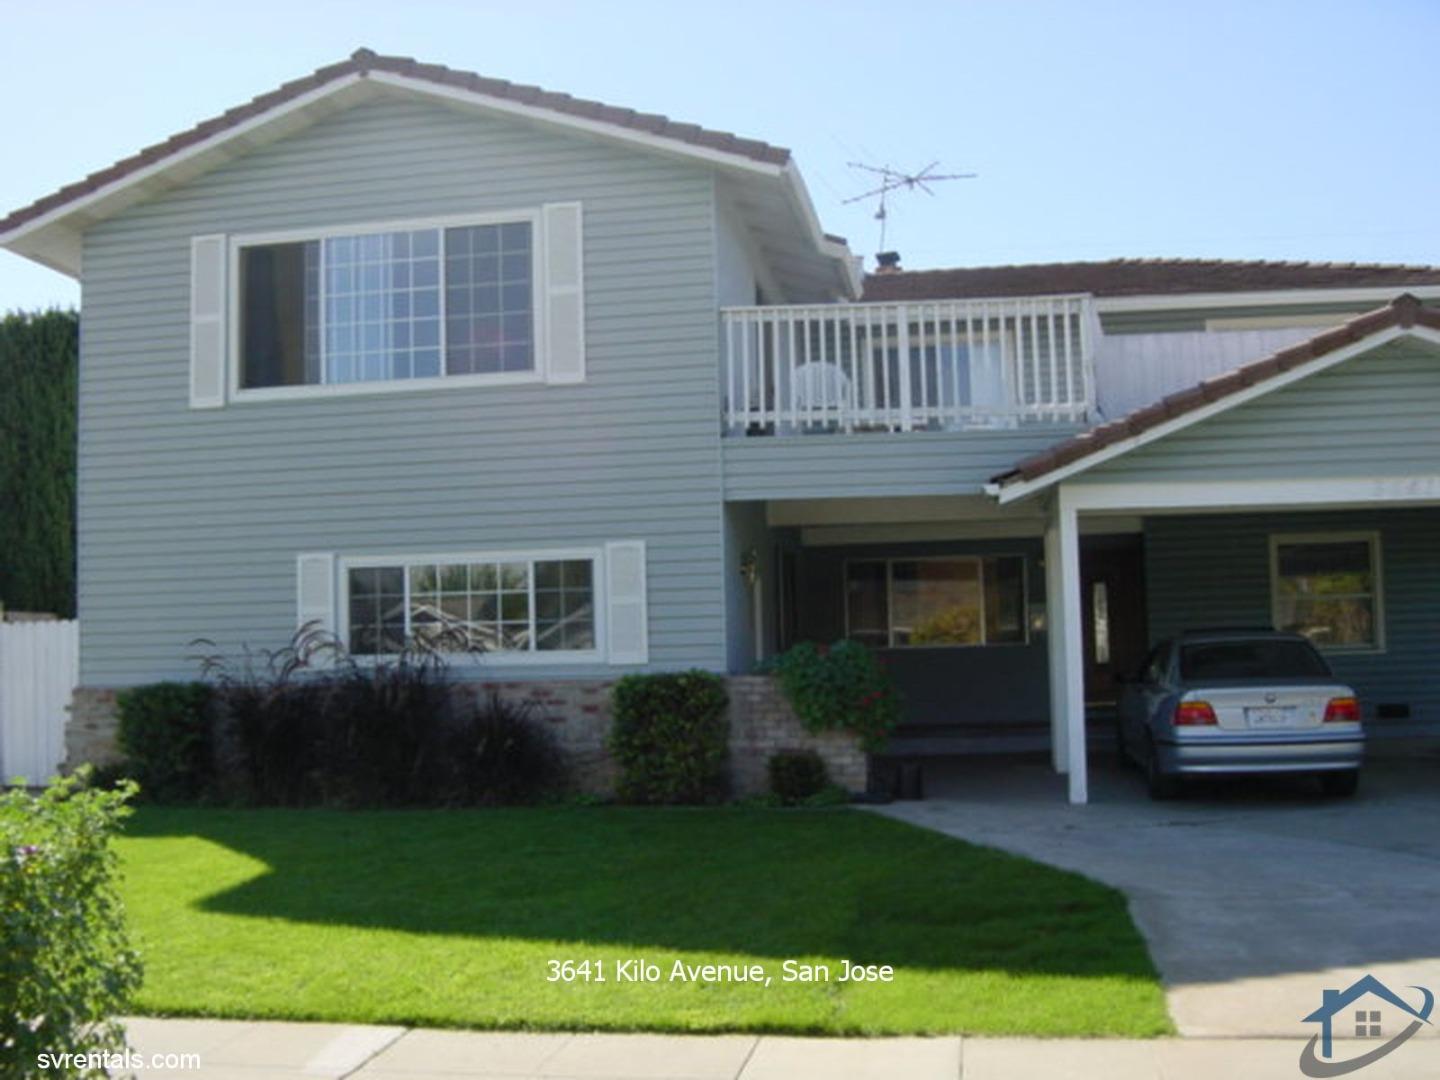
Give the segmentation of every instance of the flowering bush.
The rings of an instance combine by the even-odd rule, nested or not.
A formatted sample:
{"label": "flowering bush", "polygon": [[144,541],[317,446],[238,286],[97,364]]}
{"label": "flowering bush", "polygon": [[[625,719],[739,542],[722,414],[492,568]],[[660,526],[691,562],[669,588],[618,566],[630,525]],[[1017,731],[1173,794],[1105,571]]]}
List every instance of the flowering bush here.
{"label": "flowering bush", "polygon": [[[56,781],[37,797],[20,788],[0,794],[0,1076],[15,1077],[62,1074],[37,1068],[41,1052],[71,1051],[97,1059],[124,1052],[124,1031],[116,1019],[142,978],[139,960],[129,941],[116,884],[116,857],[108,842],[128,810],[136,786],[127,781],[112,792],[86,788],[87,773]],[[64,1075],[104,1076],[98,1067],[63,1071]]]}
{"label": "flowering bush", "polygon": [[775,659],[771,667],[799,720],[809,731],[844,730],[856,734],[867,752],[881,747],[899,719],[899,703],[892,679],[873,652],[855,641],[843,640],[830,647],[803,641]]}

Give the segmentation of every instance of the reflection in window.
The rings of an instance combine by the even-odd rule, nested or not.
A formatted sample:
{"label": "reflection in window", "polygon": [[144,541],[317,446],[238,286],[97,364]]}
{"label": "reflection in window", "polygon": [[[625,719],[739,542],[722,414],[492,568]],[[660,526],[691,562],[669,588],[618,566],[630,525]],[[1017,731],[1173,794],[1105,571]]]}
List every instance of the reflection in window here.
{"label": "reflection in window", "polygon": [[594,601],[594,562],[583,559],[425,563],[351,569],[348,576],[350,613],[349,644],[351,653],[362,656],[396,654],[407,640],[445,652],[491,652],[504,653],[586,651],[597,649]]}
{"label": "reflection in window", "polygon": [[532,226],[527,220],[499,224],[335,236],[313,241],[246,245],[240,248],[240,385],[244,389],[416,379],[452,374],[523,372],[535,370]]}
{"label": "reflection in window", "polygon": [[846,567],[846,601],[847,637],[878,647],[923,647],[1018,643],[1026,641],[1024,559],[1017,556],[990,556],[851,561]]}
{"label": "reflection in window", "polygon": [[1374,535],[1327,538],[1275,539],[1274,620],[1275,628],[1302,633],[1322,648],[1341,649],[1375,648],[1379,646],[1378,607],[1378,540]]}

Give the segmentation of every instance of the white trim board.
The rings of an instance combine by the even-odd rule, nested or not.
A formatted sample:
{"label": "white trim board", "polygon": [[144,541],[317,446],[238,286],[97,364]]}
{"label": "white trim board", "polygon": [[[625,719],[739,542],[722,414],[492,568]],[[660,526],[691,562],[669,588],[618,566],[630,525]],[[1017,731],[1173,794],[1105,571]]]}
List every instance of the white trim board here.
{"label": "white trim board", "polygon": [[1002,506],[1026,498],[1109,461],[1251,401],[1283,388],[1403,337],[1409,337],[1440,347],[1440,331],[1418,326],[1406,328],[1393,325],[1353,343],[1166,421],[1139,434],[1099,448],[1076,460],[1031,480],[987,485],[987,493],[994,495]]}
{"label": "white trim board", "polygon": [[1060,497],[1065,505],[1080,512],[1227,511],[1272,508],[1342,508],[1381,505],[1440,505],[1440,472],[1426,475],[1211,481],[1130,482],[1107,484],[1073,484],[1061,486]]}
{"label": "white trim board", "polygon": [[1097,297],[1094,303],[1101,314],[1112,313],[1299,304],[1307,305],[1373,303],[1379,307],[1402,294],[1409,293],[1421,299],[1440,299],[1440,284],[1428,285],[1413,284],[1342,288],[1306,288],[1245,292],[1224,292]]}

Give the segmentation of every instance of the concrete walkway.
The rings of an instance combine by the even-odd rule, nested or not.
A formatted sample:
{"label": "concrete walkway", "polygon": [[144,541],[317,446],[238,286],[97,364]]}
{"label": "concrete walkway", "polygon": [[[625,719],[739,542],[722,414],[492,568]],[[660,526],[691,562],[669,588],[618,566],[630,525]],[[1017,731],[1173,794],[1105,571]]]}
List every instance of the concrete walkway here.
{"label": "concrete walkway", "polygon": [[[1080,808],[1064,803],[1064,781],[1036,759],[998,759],[926,765],[926,801],[895,803],[876,812],[1085,874],[1123,890],[1166,983],[1171,1014],[1182,1035],[1296,1039],[1314,1032],[1301,1018],[1320,1005],[1323,988],[1344,989],[1368,971],[1393,988],[1422,985],[1440,993],[1440,759],[1431,745],[1369,762],[1355,799],[1321,800],[1307,782],[1233,782],[1197,791],[1176,802],[1153,803],[1145,797],[1138,775],[1098,761],[1092,764],[1092,804]],[[1440,1077],[1440,1044],[1425,1047]],[[1422,1028],[1421,1035],[1435,1040],[1439,1026]]]}
{"label": "concrete walkway", "polygon": [[[777,1037],[487,1033],[322,1024],[193,1020],[133,1019],[127,1022],[132,1046],[147,1064],[137,1073],[144,1080],[178,1080],[190,1076],[224,1080],[316,1080],[354,1077],[375,1080],[868,1080],[1212,1080],[1220,1074],[1250,1080],[1294,1080],[1303,1040],[1057,1040],[962,1038],[850,1040]],[[1418,1080],[1438,1075],[1432,1046],[1407,1045],[1361,1074],[1369,1080]]]}

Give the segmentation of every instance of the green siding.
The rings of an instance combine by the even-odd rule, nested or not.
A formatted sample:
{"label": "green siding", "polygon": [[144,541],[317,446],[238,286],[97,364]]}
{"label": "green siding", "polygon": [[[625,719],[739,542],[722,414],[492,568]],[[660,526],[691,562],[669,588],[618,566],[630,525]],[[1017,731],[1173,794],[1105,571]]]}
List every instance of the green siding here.
{"label": "green siding", "polygon": [[1400,339],[1182,430],[1075,477],[1070,483],[1207,481],[1414,475],[1433,475],[1440,470],[1440,426],[1434,419],[1440,400],[1440,348],[1410,339]]}
{"label": "green siding", "polygon": [[[106,221],[86,235],[81,386],[79,581],[84,683],[112,686],[194,673],[186,645],[196,635],[272,648],[286,640],[295,623],[295,557],[298,552],[395,553],[597,544],[622,537],[648,540],[651,666],[723,668],[726,661],[718,417],[714,179],[706,170],[509,120],[479,118],[415,101],[383,100],[344,112]],[[189,239],[194,234],[250,232],[521,208],[570,199],[584,203],[588,379],[582,386],[495,387],[242,404],[211,411],[192,411],[187,403]]]}
{"label": "green siding", "polygon": [[1440,725],[1440,679],[1436,679],[1440,647],[1440,508],[1378,511],[1155,517],[1145,523],[1149,633],[1156,641],[1186,629],[1222,626],[1269,626],[1271,618],[1269,535],[1276,533],[1374,530],[1380,533],[1386,651],[1372,654],[1329,654],[1337,675],[1356,687],[1370,718],[1379,704],[1409,705],[1412,718],[1374,721],[1375,734]]}

